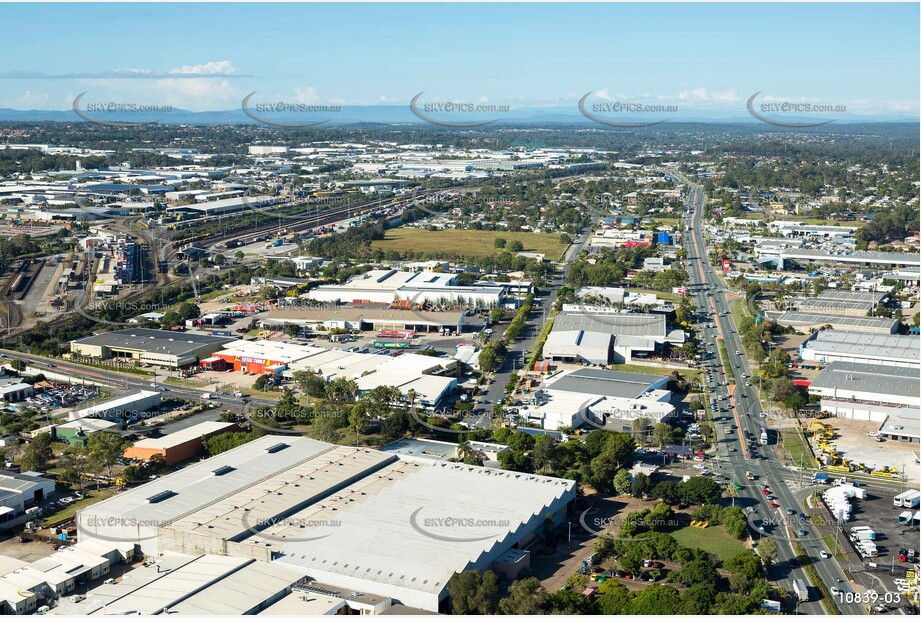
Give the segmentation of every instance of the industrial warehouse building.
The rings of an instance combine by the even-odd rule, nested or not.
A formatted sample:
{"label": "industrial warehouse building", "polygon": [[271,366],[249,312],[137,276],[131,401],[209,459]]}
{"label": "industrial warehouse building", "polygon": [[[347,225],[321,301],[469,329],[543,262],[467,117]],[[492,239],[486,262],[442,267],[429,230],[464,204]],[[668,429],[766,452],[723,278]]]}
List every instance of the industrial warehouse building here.
{"label": "industrial warehouse building", "polygon": [[825,364],[840,361],[877,365],[921,368],[921,359],[919,353],[921,346],[918,338],[913,336],[887,335],[875,335],[824,329],[817,331],[800,346],[799,355],[802,360]]}
{"label": "industrial warehouse building", "polygon": [[201,452],[204,440],[229,431],[235,431],[239,429],[237,423],[213,421],[205,421],[159,438],[147,438],[140,440],[125,450],[124,457],[146,461],[150,461],[151,457],[158,455],[162,456],[166,464],[172,465],[186,460],[193,457]]}
{"label": "industrial warehouse building", "polygon": [[132,360],[138,363],[177,368],[194,364],[219,350],[237,338],[168,331],[153,329],[131,328],[96,334],[70,342],[71,354],[98,359],[119,359]]}
{"label": "industrial warehouse building", "polygon": [[896,319],[877,317],[859,317],[795,311],[785,311],[781,313],[768,313],[769,319],[775,320],[779,326],[789,326],[800,332],[806,333],[829,325],[835,330],[874,334],[893,334],[898,331],[899,323]]}
{"label": "industrial warehouse building", "polygon": [[[560,525],[575,494],[574,481],[415,458],[411,460],[374,450],[333,445],[302,437],[266,436],[85,508],[76,514],[80,539],[111,538],[138,545],[149,558],[174,553],[252,559],[308,577],[312,586],[328,585],[392,599],[410,607],[439,612],[447,607],[448,583],[454,573],[497,565],[514,576],[516,565],[527,565],[527,552],[521,550],[552,521]],[[476,526],[438,526],[447,518],[483,522]]]}
{"label": "industrial warehouse building", "polygon": [[582,330],[559,330],[553,329],[548,335],[543,348],[543,359],[575,363],[585,363],[595,365],[606,365],[610,360],[613,336],[607,333],[589,332]]}
{"label": "industrial warehouse building", "polygon": [[524,422],[534,423],[546,430],[555,430],[585,426],[629,433],[633,431],[633,421],[640,418],[647,419],[652,426],[674,415],[676,408],[670,403],[671,392],[665,389],[670,377],[587,368],[571,371],[563,371],[547,379],[544,384],[518,411]]}
{"label": "industrial warehouse building", "polygon": [[82,418],[73,420],[57,425],[47,426],[54,440],[65,442],[73,446],[86,446],[90,436],[100,431],[117,430],[121,424],[116,422],[95,418]]}
{"label": "industrial warehouse building", "polygon": [[491,308],[501,305],[505,295],[505,288],[493,285],[481,286],[476,285],[466,286],[457,285],[457,275],[450,273],[438,273],[430,271],[413,272],[390,269],[369,271],[351,278],[344,284],[319,286],[311,290],[308,295],[311,300],[323,302],[352,303],[356,302],[389,304],[402,300],[407,300],[417,304],[425,303],[458,305],[470,308]]}
{"label": "industrial warehouse building", "polygon": [[5,471],[0,471],[0,530],[8,529],[21,524],[30,519],[38,516],[37,512],[33,513],[29,510],[37,506],[55,491],[55,482],[40,475],[32,472],[20,473]]}
{"label": "industrial warehouse building", "polygon": [[918,266],[921,261],[921,257],[916,253],[906,253],[871,251],[849,251],[845,250],[829,251],[806,249],[785,250],[779,255],[783,261],[804,262],[835,263],[853,266],[878,267],[887,267]]}
{"label": "industrial warehouse building", "polygon": [[899,367],[872,365],[851,362],[835,361],[823,369],[809,385],[809,394],[821,397],[821,410],[832,416],[865,421],[884,422],[890,415],[898,413],[900,408],[917,408],[921,389],[921,378],[916,367]]}
{"label": "industrial warehouse building", "polygon": [[[101,419],[120,424],[129,422],[145,416],[144,413],[158,407],[161,403],[161,392],[142,390],[141,391],[107,401],[87,407],[80,407],[70,410],[68,414],[70,420],[88,419]],[[96,428],[106,429],[107,427],[96,426]]]}
{"label": "industrial warehouse building", "polygon": [[295,371],[308,370],[316,373],[328,381],[340,377],[355,380],[359,394],[372,390],[378,386],[395,386],[407,399],[411,390],[415,393],[415,404],[427,408],[437,407],[441,400],[458,387],[457,378],[459,367],[457,360],[409,353],[394,357],[326,349],[316,346],[304,346],[311,354],[291,363],[285,377],[293,377]]}
{"label": "industrial warehouse building", "polygon": [[106,583],[89,591],[85,600],[75,603],[64,601],[50,613],[67,615],[170,614],[193,615],[248,615],[255,614],[284,598],[306,577],[292,571],[249,558],[201,555],[173,555],[160,557],[153,563],[131,570],[118,583]]}
{"label": "industrial warehouse building", "polygon": [[393,329],[400,330],[413,330],[417,332],[445,332],[458,333],[468,330],[470,326],[482,327],[484,320],[472,318],[464,311],[431,311],[399,309],[384,307],[322,306],[320,307],[290,308],[277,309],[267,312],[260,321],[261,326],[269,327],[293,324],[317,331],[329,330],[335,328],[366,331]]}
{"label": "industrial warehouse building", "polygon": [[[41,606],[44,600],[57,599],[74,591],[76,587],[84,585],[108,575],[113,565],[127,562],[133,559],[133,549],[130,545],[87,541],[64,547],[31,563],[0,554],[0,614],[4,615],[33,613]],[[82,614],[87,612],[74,610],[73,614]],[[56,613],[65,613],[59,606]]]}
{"label": "industrial warehouse building", "polygon": [[306,346],[266,340],[240,340],[228,345],[221,351],[214,353],[210,358],[200,361],[203,365],[207,363],[213,365],[215,360],[221,360],[223,365],[234,370],[260,375],[264,373],[274,373],[279,374],[291,364],[317,353],[317,346]]}
{"label": "industrial warehouse building", "polygon": [[859,317],[865,316],[876,308],[885,298],[886,294],[865,292],[857,292],[838,290],[825,290],[818,297],[800,299],[797,303],[799,310],[809,313],[826,314]]}
{"label": "industrial warehouse building", "polygon": [[[626,363],[635,358],[648,357],[663,349],[666,344],[682,345],[685,340],[685,332],[679,329],[668,330],[666,316],[662,314],[622,313],[617,310],[598,306],[583,306],[566,304],[555,319],[551,332],[543,349],[543,359],[558,362],[582,362],[591,364]],[[609,349],[604,352],[605,345]]]}

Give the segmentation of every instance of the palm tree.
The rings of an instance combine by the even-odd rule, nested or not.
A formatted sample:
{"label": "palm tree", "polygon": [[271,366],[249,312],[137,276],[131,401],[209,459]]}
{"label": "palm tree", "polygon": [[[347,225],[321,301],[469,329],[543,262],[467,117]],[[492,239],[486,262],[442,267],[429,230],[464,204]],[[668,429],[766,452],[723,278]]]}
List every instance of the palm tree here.
{"label": "palm tree", "polygon": [[457,449],[458,457],[462,462],[468,457],[472,457],[476,455],[476,452],[473,448],[469,440],[465,435],[460,442]]}

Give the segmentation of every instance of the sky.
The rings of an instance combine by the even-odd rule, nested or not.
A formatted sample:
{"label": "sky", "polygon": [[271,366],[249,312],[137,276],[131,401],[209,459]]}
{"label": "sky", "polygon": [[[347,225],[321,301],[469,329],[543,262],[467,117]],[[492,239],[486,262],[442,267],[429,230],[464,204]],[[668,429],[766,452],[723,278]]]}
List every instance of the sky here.
{"label": "sky", "polygon": [[170,106],[197,111],[239,109],[243,96],[256,91],[254,100],[333,105],[406,105],[419,91],[432,100],[503,104],[516,108],[553,106],[573,110],[581,96],[592,91],[594,100],[677,105],[680,110],[744,115],[746,100],[761,91],[759,101],[786,101],[846,105],[847,111],[878,118],[919,116],[919,4],[881,4],[263,4],[2,4],[3,35],[0,39],[0,108],[65,110],[82,91],[94,100]]}

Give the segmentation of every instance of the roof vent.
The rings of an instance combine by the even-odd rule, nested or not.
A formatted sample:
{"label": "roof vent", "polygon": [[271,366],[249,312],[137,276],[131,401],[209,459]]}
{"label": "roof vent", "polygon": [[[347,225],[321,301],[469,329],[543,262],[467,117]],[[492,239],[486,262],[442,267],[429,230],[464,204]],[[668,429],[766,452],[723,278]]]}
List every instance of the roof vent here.
{"label": "roof vent", "polygon": [[222,466],[212,471],[212,475],[216,476],[220,476],[228,473],[236,469],[231,466]]}
{"label": "roof vent", "polygon": [[289,445],[285,443],[278,443],[266,448],[266,452],[271,453],[275,453],[280,451],[289,447]]}
{"label": "roof vent", "polygon": [[166,490],[153,495],[147,498],[147,502],[151,504],[158,503],[163,501],[178,494],[175,492],[170,490]]}

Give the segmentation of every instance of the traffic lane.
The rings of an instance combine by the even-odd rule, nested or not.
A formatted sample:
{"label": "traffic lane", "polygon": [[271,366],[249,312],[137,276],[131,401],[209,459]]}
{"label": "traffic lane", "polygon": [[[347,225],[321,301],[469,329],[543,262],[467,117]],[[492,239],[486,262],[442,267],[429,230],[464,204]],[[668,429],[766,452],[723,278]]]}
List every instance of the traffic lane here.
{"label": "traffic lane", "polygon": [[[22,360],[29,360],[38,367],[46,367],[52,371],[78,379],[84,377],[96,380],[104,380],[111,384],[126,390],[133,389],[148,389],[153,388],[152,377],[146,378],[120,372],[85,366],[65,360],[56,359],[52,364],[47,358],[13,350],[9,350],[4,352],[12,358],[18,358]],[[164,388],[163,393],[188,398],[198,398],[203,394],[201,390],[176,385],[158,384],[158,388]],[[253,397],[248,401],[261,405],[273,405],[278,402],[272,399]],[[219,399],[220,395],[213,398]]]}
{"label": "traffic lane", "polygon": [[[708,282],[716,288],[712,301],[717,314],[715,322],[728,332],[730,330],[728,324],[732,324],[730,313],[721,318],[718,314],[722,312],[727,312],[725,298],[721,296],[722,287],[720,282],[714,280],[716,276],[710,276],[710,268],[708,260],[705,268],[700,262],[705,262],[701,258],[698,265],[703,280]],[[801,568],[792,567],[789,561],[795,557],[794,547],[781,543],[778,546],[778,556],[783,558],[789,567],[788,578],[792,584],[792,579],[801,578],[806,580],[805,573]],[[798,604],[800,608],[808,612],[821,613],[825,612],[824,608],[819,601]],[[730,341],[724,338],[724,344],[727,348],[728,353],[731,349],[733,353],[739,348],[735,345],[738,337],[732,337]],[[778,479],[770,470],[764,470],[764,476],[771,479],[771,484],[783,485],[782,479]],[[770,505],[764,498],[763,494],[758,491],[758,500],[764,508],[771,509]],[[746,419],[740,419],[736,413],[736,421],[740,426],[751,427]],[[695,229],[692,238],[697,237],[699,247],[700,243],[699,225],[694,225]],[[743,385],[742,390],[747,394],[748,388]],[[738,443],[743,444],[741,437],[737,437]],[[705,254],[702,246],[700,256]],[[736,333],[727,333],[732,336]],[[733,359],[729,358],[731,364]]]}

